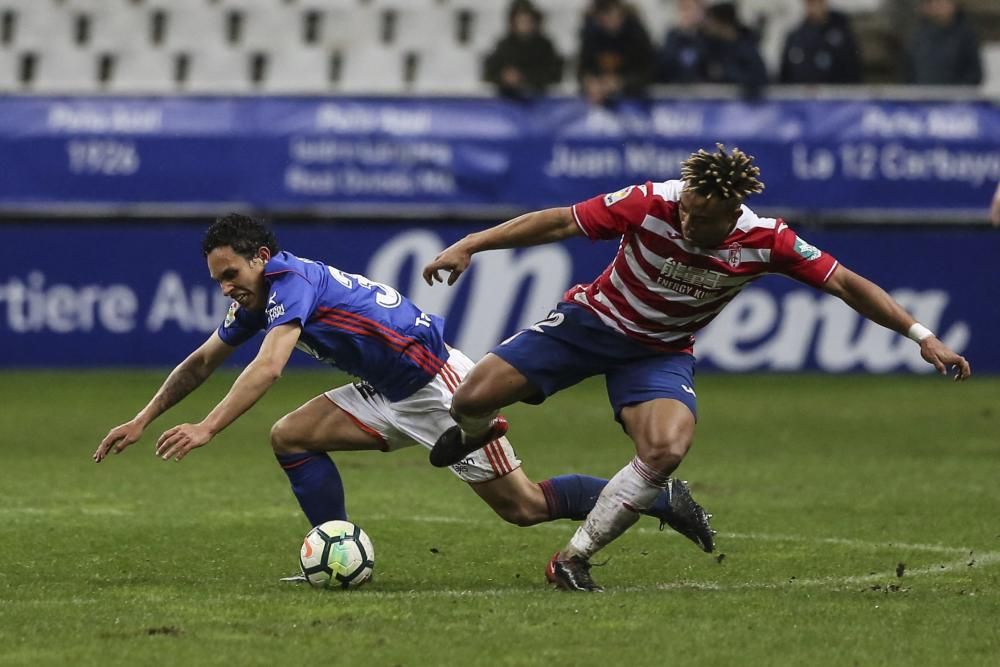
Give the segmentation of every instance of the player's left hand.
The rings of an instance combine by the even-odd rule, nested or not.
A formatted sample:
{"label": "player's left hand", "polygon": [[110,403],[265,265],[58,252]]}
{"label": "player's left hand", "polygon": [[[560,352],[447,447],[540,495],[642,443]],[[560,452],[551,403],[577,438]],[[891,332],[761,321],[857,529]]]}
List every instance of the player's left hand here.
{"label": "player's left hand", "polygon": [[923,359],[934,366],[941,375],[947,375],[948,367],[954,367],[954,381],[963,381],[971,376],[971,367],[966,359],[952,350],[935,336],[929,336],[920,343],[920,351]]}
{"label": "player's left hand", "polygon": [[422,275],[428,285],[432,285],[436,282],[443,282],[440,271],[448,271],[447,284],[450,286],[454,284],[462,273],[469,267],[472,255],[463,243],[459,241],[445,249],[431,262],[424,267]]}
{"label": "player's left hand", "polygon": [[181,460],[192,450],[206,444],[211,440],[212,436],[208,429],[200,424],[186,424],[173,427],[162,434],[157,443],[155,454],[165,460],[173,458],[177,461]]}

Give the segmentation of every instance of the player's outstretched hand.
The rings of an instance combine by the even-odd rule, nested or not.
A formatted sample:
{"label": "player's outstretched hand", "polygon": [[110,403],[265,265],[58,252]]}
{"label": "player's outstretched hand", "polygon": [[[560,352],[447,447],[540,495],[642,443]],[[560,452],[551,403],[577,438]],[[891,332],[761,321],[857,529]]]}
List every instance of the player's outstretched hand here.
{"label": "player's outstretched hand", "polygon": [[118,454],[141,438],[144,428],[133,420],[111,429],[95,451],[92,458],[95,462],[99,463],[111,452]]}
{"label": "player's outstretched hand", "polygon": [[168,430],[161,435],[157,443],[155,454],[165,460],[173,458],[177,461],[181,460],[192,450],[208,443],[213,436],[206,428],[199,424],[181,424]]}
{"label": "player's outstretched hand", "polygon": [[460,276],[469,266],[472,254],[465,248],[461,240],[445,249],[432,261],[424,267],[422,275],[428,285],[432,285],[436,282],[443,282],[439,272],[444,270],[449,272],[447,282],[449,286],[454,284]]}
{"label": "player's outstretched hand", "polygon": [[954,368],[954,381],[963,381],[971,376],[971,367],[966,359],[952,350],[935,336],[930,336],[921,342],[920,349],[923,359],[934,366],[941,375],[947,375],[949,366]]}

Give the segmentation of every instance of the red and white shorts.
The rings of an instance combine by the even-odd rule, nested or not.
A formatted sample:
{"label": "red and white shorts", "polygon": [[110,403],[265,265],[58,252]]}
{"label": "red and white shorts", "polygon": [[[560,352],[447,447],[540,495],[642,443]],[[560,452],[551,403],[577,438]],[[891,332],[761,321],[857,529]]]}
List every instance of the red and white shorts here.
{"label": "red and white shorts", "polygon": [[[324,393],[330,400],[350,415],[365,430],[382,439],[385,451],[391,451],[418,444],[430,450],[441,434],[456,423],[449,414],[453,394],[460,382],[473,367],[473,362],[458,349],[450,349],[449,360],[433,380],[412,395],[400,401],[392,402],[362,383],[345,385]],[[504,476],[522,465],[505,436],[472,453],[450,469],[459,477],[469,483],[485,482]]]}

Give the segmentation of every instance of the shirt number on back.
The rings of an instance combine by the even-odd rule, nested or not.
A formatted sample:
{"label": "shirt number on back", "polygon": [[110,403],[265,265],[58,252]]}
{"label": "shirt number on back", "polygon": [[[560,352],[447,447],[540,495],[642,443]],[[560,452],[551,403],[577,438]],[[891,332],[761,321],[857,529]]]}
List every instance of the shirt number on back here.
{"label": "shirt number on back", "polygon": [[338,283],[351,290],[354,285],[352,278],[356,281],[359,286],[370,290],[378,289],[375,299],[377,304],[386,308],[394,308],[401,304],[402,299],[401,295],[394,289],[382,283],[370,280],[362,275],[356,274],[349,274],[338,270],[333,267],[327,267],[331,275]]}

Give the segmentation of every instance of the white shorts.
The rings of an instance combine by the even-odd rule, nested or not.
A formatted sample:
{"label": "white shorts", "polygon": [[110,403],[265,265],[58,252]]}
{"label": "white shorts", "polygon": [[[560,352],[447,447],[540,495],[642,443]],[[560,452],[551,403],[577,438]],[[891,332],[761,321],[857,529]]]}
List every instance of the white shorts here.
{"label": "white shorts", "polygon": [[[412,395],[400,401],[391,402],[366,383],[360,381],[328,391],[324,395],[342,409],[364,430],[382,440],[384,452],[419,444],[430,450],[441,434],[456,423],[449,414],[453,394],[461,381],[475,364],[458,349],[450,349],[448,362],[433,380]],[[471,454],[450,469],[460,478],[469,483],[485,482],[502,477],[519,467],[521,463],[506,437],[501,437]]]}

